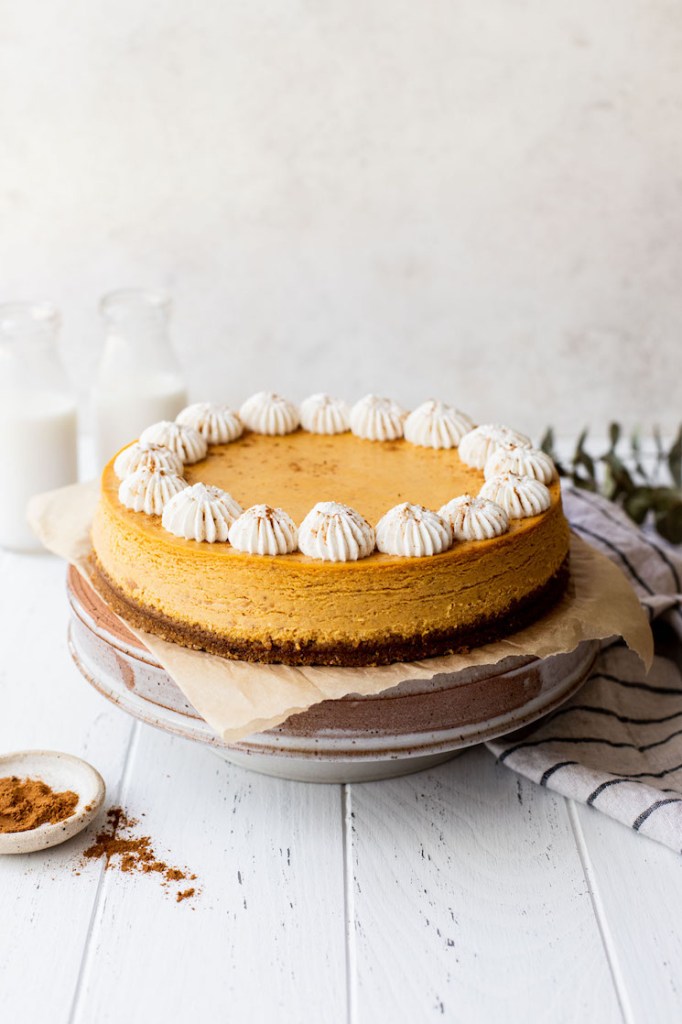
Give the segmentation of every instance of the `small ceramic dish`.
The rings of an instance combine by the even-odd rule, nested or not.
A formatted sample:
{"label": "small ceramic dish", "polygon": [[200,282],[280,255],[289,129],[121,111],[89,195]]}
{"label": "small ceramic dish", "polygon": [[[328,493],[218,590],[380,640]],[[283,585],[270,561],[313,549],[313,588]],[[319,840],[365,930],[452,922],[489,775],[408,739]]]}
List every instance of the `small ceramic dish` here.
{"label": "small ceramic dish", "polygon": [[105,784],[99,772],[87,762],[77,757],[66,753],[41,750],[34,750],[0,755],[0,778],[11,776],[40,780],[57,792],[70,790],[78,794],[78,803],[73,813],[67,818],[55,824],[44,824],[26,831],[7,833],[0,833],[0,854],[21,854],[49,848],[67,840],[85,828],[95,817],[101,808],[105,795]]}

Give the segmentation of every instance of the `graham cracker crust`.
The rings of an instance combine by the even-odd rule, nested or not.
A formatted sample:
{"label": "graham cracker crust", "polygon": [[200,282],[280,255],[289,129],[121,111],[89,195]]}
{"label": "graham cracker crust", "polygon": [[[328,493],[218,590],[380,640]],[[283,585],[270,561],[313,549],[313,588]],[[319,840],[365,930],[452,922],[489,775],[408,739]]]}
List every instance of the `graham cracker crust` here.
{"label": "graham cracker crust", "polygon": [[199,627],[180,623],[152,609],[134,603],[116,587],[94,557],[91,564],[91,582],[110,607],[134,627],[158,636],[167,641],[229,659],[259,663],[297,665],[319,665],[353,667],[374,666],[419,660],[443,655],[466,652],[472,648],[498,640],[529,625],[550,610],[563,596],[570,579],[568,555],[557,572],[541,587],[513,604],[504,615],[482,620],[465,629],[437,630],[411,636],[388,635],[379,642],[360,640],[354,644],[323,645],[310,640],[300,642],[246,641],[220,636]]}

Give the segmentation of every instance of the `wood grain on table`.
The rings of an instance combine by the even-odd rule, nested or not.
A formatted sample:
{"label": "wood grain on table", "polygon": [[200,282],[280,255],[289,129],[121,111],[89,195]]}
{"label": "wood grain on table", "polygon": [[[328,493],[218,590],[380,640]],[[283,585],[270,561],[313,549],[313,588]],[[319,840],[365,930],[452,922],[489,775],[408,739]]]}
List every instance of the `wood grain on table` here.
{"label": "wood grain on table", "polygon": [[682,857],[600,815],[522,780],[478,747],[433,770],[395,780],[352,786],[314,786],[257,776],[229,765],[210,750],[136,723],[93,691],[71,663],[66,644],[65,566],[51,556],[20,556],[0,551],[0,641],[0,750],[43,747],[69,751],[89,759],[106,777],[109,805],[121,804],[168,862],[187,866],[198,875],[199,897],[179,903],[151,877],[104,870],[102,861],[79,862],[93,832],[45,853],[0,859],[0,983],[3,1021],[58,1024],[145,1024],[191,1020],[397,1024],[442,1021],[485,1022],[679,1022],[682,1013]]}

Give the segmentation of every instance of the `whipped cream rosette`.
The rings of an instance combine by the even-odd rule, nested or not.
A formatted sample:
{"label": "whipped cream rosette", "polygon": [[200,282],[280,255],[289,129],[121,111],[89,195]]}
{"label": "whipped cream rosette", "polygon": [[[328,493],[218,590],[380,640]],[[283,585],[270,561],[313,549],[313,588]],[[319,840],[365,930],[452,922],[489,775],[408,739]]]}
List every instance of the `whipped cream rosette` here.
{"label": "whipped cream rosette", "polygon": [[162,445],[173,451],[182,459],[183,463],[192,464],[206,457],[207,451],[207,443],[198,431],[191,427],[170,421],[160,421],[146,428],[142,433],[139,440],[142,444],[153,443]]}
{"label": "whipped cream rosette", "polygon": [[403,425],[406,414],[405,410],[391,399],[369,394],[355,403],[350,412],[350,426],[353,433],[357,436],[366,440],[379,441],[395,440],[403,436]]}
{"label": "whipped cream rosette", "polygon": [[162,468],[155,470],[143,467],[128,476],[121,482],[118,492],[119,501],[127,508],[136,512],[143,512],[148,515],[161,515],[166,505],[171,498],[189,485],[182,477]]}
{"label": "whipped cream rosette", "polygon": [[219,488],[201,483],[197,483],[179,492],[166,503],[162,517],[162,526],[169,532],[184,539],[211,543],[228,541],[229,527],[241,513],[241,507],[230,494]]}
{"label": "whipped cream rosette", "polygon": [[355,561],[371,554],[375,545],[375,531],[367,521],[355,510],[343,504],[335,502],[318,502],[306,516],[299,528],[298,541],[299,550],[310,557],[328,561]]}
{"label": "whipped cream rosette", "polygon": [[532,477],[546,484],[550,484],[557,474],[552,458],[540,449],[521,446],[513,442],[505,442],[493,450],[485,463],[484,472],[486,480],[507,472],[520,476]]}
{"label": "whipped cream rosette", "polygon": [[500,505],[512,519],[529,517],[538,515],[550,508],[551,500],[550,491],[544,483],[531,477],[523,477],[510,473],[504,473],[498,476],[493,477],[484,484],[479,493],[479,497],[486,498]]}
{"label": "whipped cream rosette", "polygon": [[507,443],[513,443],[520,446],[531,447],[533,442],[525,435],[505,426],[493,424],[486,424],[477,427],[462,437],[458,450],[461,461],[472,468],[483,469],[489,457],[498,446]]}
{"label": "whipped cream rosette", "polygon": [[266,504],[259,504],[248,509],[237,518],[230,528],[229,541],[236,550],[251,554],[276,556],[290,553],[296,550],[298,531],[292,518],[282,508],[274,508]]}
{"label": "whipped cream rosette", "polygon": [[402,503],[389,510],[380,520],[376,528],[376,541],[378,550],[387,554],[409,557],[424,557],[439,554],[452,546],[453,534],[449,523],[436,513],[421,506],[408,503]]}
{"label": "whipped cream rosette", "polygon": [[404,425],[404,435],[407,441],[415,445],[439,449],[457,447],[463,436],[474,428],[474,423],[466,414],[440,401],[430,400],[420,405],[407,416]]}
{"label": "whipped cream rosette", "polygon": [[299,415],[295,405],[275,392],[262,391],[253,395],[242,404],[239,414],[240,418],[246,427],[257,433],[269,435],[285,435],[294,431],[299,425]]}
{"label": "whipped cream rosette", "polygon": [[303,401],[300,406],[300,413],[301,425],[307,432],[329,435],[347,432],[350,428],[350,410],[346,403],[325,393],[318,393],[310,396]]}
{"label": "whipped cream rosette", "polygon": [[455,539],[461,541],[478,541],[491,539],[508,531],[510,522],[507,512],[497,503],[488,499],[465,494],[450,501],[439,509],[438,514],[451,525]]}
{"label": "whipped cream rosette", "polygon": [[180,456],[162,444],[135,442],[122,450],[117,456],[114,462],[114,471],[117,477],[122,480],[143,467],[152,471],[163,469],[178,476],[183,476],[184,463]]}
{"label": "whipped cream rosette", "polygon": [[237,414],[227,407],[213,403],[195,403],[182,410],[176,418],[176,422],[184,426],[188,426],[198,431],[209,445],[224,444],[232,442],[241,436],[243,432],[243,425]]}

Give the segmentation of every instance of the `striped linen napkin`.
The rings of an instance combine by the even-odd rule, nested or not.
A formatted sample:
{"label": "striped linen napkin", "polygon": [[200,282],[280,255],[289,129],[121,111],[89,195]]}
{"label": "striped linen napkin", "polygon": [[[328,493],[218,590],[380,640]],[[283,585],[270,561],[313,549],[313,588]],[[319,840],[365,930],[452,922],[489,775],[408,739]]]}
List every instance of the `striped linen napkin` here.
{"label": "striped linen napkin", "polygon": [[646,677],[639,658],[617,640],[605,641],[588,681],[571,700],[536,725],[486,744],[499,761],[533,781],[593,807],[652,838],[682,852],[682,675],[680,669],[682,646],[682,554],[648,532],[638,529],[621,510],[600,496],[572,488],[563,489],[565,511],[576,534],[611,558],[628,576],[651,620],[664,619],[677,633],[677,662],[658,655]]}

